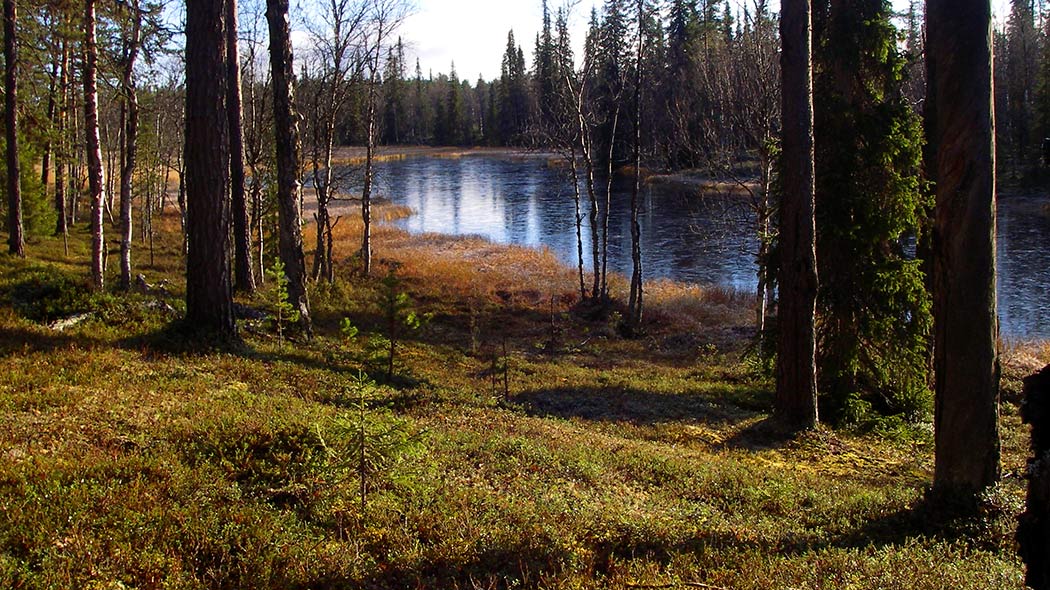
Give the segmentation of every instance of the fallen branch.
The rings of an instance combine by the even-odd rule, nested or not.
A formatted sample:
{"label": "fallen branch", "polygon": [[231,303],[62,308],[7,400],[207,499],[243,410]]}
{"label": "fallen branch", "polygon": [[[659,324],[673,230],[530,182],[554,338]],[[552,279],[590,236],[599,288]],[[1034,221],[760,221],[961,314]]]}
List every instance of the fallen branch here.
{"label": "fallen branch", "polygon": [[681,587],[701,588],[707,590],[729,590],[723,587],[697,582],[671,582],[673,583],[659,584],[638,584],[630,583],[626,584],[626,588],[639,589],[661,589]]}

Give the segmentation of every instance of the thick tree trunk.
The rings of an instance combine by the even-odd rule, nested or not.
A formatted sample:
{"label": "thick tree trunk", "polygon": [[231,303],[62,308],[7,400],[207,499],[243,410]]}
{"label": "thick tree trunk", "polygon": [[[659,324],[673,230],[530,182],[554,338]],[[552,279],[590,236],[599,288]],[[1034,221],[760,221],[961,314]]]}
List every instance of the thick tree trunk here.
{"label": "thick tree trunk", "polygon": [[227,113],[229,121],[230,145],[230,178],[234,249],[234,286],[239,292],[252,293],[256,289],[252,267],[250,230],[245,189],[245,161],[243,135],[241,76],[237,34],[237,0],[226,0],[227,33]]}
{"label": "thick tree trunk", "polygon": [[202,334],[228,341],[237,338],[230,278],[230,207],[227,195],[230,168],[228,120],[226,110],[226,41],[224,0],[188,0],[186,8],[186,67],[185,172],[187,248],[187,327]]}
{"label": "thick tree trunk", "polygon": [[780,210],[780,238],[781,258],[779,279],[780,291],[775,415],[790,428],[810,428],[818,423],[814,324],[818,283],[816,260],[813,118],[812,37],[811,0],[784,0],[782,4],[781,35],[783,50],[781,54],[783,131],[782,200]]}
{"label": "thick tree trunk", "polygon": [[6,155],[7,172],[9,253],[21,257],[25,257],[23,228],[19,154],[18,147],[17,82],[18,71],[16,29],[17,14],[14,0],[4,0],[4,32]]}
{"label": "thick tree trunk", "polygon": [[123,157],[120,181],[121,270],[119,288],[127,291],[131,286],[132,263],[131,256],[133,236],[132,199],[133,178],[137,162],[139,110],[138,98],[134,72],[140,45],[142,16],[138,6],[138,2],[134,2],[130,8],[132,15],[132,32],[127,44],[122,84],[124,94],[126,118],[122,136],[123,150]]}
{"label": "thick tree trunk", "polygon": [[995,260],[995,170],[991,10],[989,0],[927,0],[927,59],[932,61],[931,94],[936,98],[934,123],[937,170],[936,207],[934,231],[935,403],[936,452],[934,490],[951,496],[973,498],[1000,478],[1000,448],[998,427],[999,371]]}
{"label": "thick tree trunk", "polygon": [[105,196],[103,164],[99,131],[97,96],[97,52],[95,0],[85,0],[85,21],[84,70],[83,74],[85,125],[88,177],[91,207],[92,254],[91,263],[93,288],[99,292],[105,288],[104,274],[105,270],[104,215]]}
{"label": "thick tree trunk", "polygon": [[288,0],[268,0],[266,13],[270,34],[270,53],[274,98],[279,230],[279,250],[288,280],[288,301],[299,312],[301,326],[307,335],[312,334],[306,286],[306,276],[301,227],[301,182],[299,178],[300,148],[298,121],[293,94],[294,73],[288,16]]}

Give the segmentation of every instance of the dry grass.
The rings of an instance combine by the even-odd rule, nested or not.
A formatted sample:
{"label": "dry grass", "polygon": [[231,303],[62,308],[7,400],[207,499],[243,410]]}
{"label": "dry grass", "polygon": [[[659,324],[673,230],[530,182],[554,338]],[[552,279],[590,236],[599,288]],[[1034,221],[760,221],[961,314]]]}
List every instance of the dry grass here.
{"label": "dry grass", "polygon": [[[469,148],[447,147],[413,146],[392,146],[378,148],[374,156],[374,161],[379,162],[400,161],[405,159],[422,157],[451,159],[479,155],[494,157],[506,156],[514,157],[522,154],[521,150],[502,148]],[[348,166],[361,165],[365,163],[366,156],[365,147],[344,147],[338,149],[333,156],[333,165]]]}
{"label": "dry grass", "polygon": [[[383,264],[397,266],[399,274],[415,281],[431,296],[439,298],[455,298],[467,293],[468,298],[513,303],[548,313],[552,300],[558,312],[569,309],[580,300],[578,270],[563,263],[549,250],[494,243],[483,238],[430,234],[414,235],[404,230],[380,223],[372,229],[377,259]],[[648,318],[657,330],[693,332],[713,327],[748,326],[752,320],[752,302],[749,295],[718,287],[705,287],[660,278],[645,285]],[[336,252],[354,252],[360,245],[362,224],[358,218],[343,220],[335,229]],[[410,208],[385,205],[376,209],[375,218],[389,222],[411,214]],[[614,299],[626,301],[630,282],[621,275],[610,276],[610,292]],[[591,276],[585,275],[585,285],[590,286]]]}
{"label": "dry grass", "polygon": [[646,285],[647,302],[652,313],[660,314],[666,317],[677,326],[693,330],[700,330],[707,326],[716,325],[729,325],[744,326],[753,321],[753,295],[723,287],[686,284],[669,280],[657,280]]}
{"label": "dry grass", "polygon": [[1027,342],[1006,343],[1002,345],[1002,355],[1001,360],[1004,377],[1008,378],[1019,379],[1038,372],[1050,364],[1050,341],[1033,341]]}

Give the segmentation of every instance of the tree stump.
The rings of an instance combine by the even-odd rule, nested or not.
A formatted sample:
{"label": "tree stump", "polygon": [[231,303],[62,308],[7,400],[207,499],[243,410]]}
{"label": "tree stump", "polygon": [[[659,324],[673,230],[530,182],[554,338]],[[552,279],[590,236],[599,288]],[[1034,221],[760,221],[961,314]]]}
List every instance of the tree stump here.
{"label": "tree stump", "polygon": [[1021,516],[1017,535],[1021,556],[1027,566],[1026,585],[1035,590],[1050,590],[1050,365],[1039,373],[1024,379],[1024,402],[1021,413],[1025,423],[1031,425],[1031,443],[1032,455],[1029,459],[1027,471],[1028,487],[1027,509]]}

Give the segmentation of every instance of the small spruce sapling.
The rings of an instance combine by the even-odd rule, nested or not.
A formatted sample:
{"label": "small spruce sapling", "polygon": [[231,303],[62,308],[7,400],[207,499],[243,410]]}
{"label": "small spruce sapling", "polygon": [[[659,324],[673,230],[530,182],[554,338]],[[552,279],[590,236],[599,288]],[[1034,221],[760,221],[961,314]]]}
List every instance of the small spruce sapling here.
{"label": "small spruce sapling", "polygon": [[361,519],[367,514],[367,500],[370,481],[388,472],[404,458],[420,448],[423,431],[414,431],[410,422],[397,416],[380,402],[380,388],[361,372],[346,388],[344,395],[349,396],[356,394],[357,414],[348,412],[337,417],[334,424],[335,436],[334,441],[339,441],[339,445],[330,445],[321,440],[333,461],[333,469],[345,473],[356,472]]}
{"label": "small spruce sapling", "polygon": [[399,341],[408,333],[415,332],[423,328],[432,318],[431,314],[420,314],[415,310],[413,302],[408,294],[401,289],[401,280],[396,274],[393,268],[382,281],[382,290],[380,305],[385,322],[386,333],[385,337],[373,339],[372,345],[376,352],[385,348],[386,378],[388,382],[393,378],[397,348]]}
{"label": "small spruce sapling", "polygon": [[283,262],[278,258],[266,273],[273,283],[270,292],[270,302],[273,306],[275,323],[279,347],[283,347],[284,331],[285,322],[294,323],[299,321],[299,313],[289,300],[288,286],[289,282]]}

